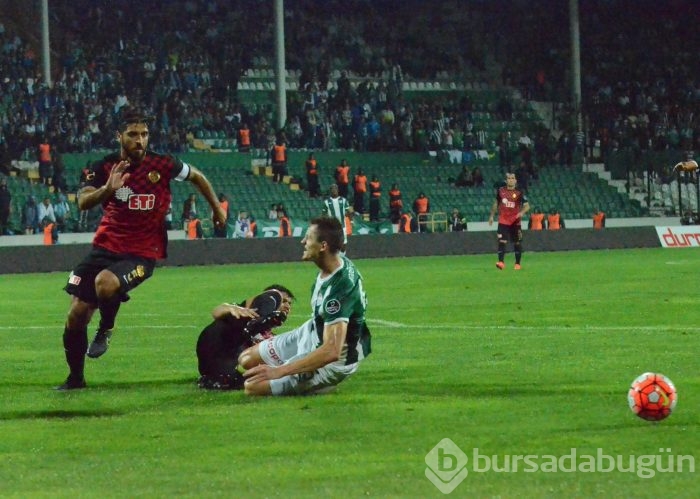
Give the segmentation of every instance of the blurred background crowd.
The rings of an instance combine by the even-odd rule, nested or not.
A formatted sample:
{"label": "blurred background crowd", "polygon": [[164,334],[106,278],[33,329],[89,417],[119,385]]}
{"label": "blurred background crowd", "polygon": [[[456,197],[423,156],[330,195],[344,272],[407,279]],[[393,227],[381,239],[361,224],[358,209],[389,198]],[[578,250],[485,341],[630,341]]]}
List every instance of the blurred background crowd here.
{"label": "blurred background crowd", "polygon": [[[126,104],[148,109],[156,117],[151,146],[176,153],[187,149],[187,136],[207,130],[234,136],[244,122],[250,127],[253,146],[267,147],[273,133],[272,105],[251,105],[239,96],[238,82],[254,67],[274,67],[273,2],[257,0],[173,0],[165,2],[116,0],[76,0],[69,2],[49,2],[53,66],[53,88],[43,85],[38,7],[33,15],[27,15],[28,5],[5,1],[0,27],[0,139],[4,162],[33,150],[44,136],[61,152],[81,152],[114,147],[114,118]],[[570,100],[570,42],[567,2],[509,0],[424,2],[419,0],[298,0],[285,2],[286,65],[298,90],[288,98],[287,136],[291,146],[417,150],[426,144],[414,141],[416,128],[442,142],[444,128],[463,133],[471,131],[473,110],[468,98],[450,99],[438,96],[410,102],[402,97],[402,83],[411,80],[483,81],[494,88],[511,86],[528,99],[563,103],[555,127],[565,133],[575,131],[564,104]],[[700,137],[698,106],[700,99],[697,23],[700,11],[693,1],[579,0],[585,140],[609,148],[624,146],[642,149],[697,148]]]}

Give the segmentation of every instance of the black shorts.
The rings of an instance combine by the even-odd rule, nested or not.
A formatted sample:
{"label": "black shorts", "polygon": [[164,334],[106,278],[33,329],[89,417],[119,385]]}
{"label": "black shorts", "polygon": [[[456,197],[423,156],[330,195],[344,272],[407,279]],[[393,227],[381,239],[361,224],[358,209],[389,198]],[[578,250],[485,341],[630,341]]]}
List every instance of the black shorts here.
{"label": "black shorts", "polygon": [[247,320],[228,318],[215,320],[202,330],[197,342],[196,349],[200,374],[205,375],[234,374],[236,368],[239,354],[251,344],[243,333]]}
{"label": "black shorts", "polygon": [[503,240],[510,241],[514,243],[519,243],[522,239],[522,231],[520,223],[509,225],[499,223],[498,225],[497,234],[498,240]]}
{"label": "black shorts", "polygon": [[95,286],[95,279],[102,270],[107,269],[116,275],[120,281],[120,288],[121,302],[129,299],[128,292],[138,286],[152,275],[155,267],[155,260],[131,255],[116,254],[102,248],[94,247],[89,254],[75,267],[69,276],[67,285],[63,289],[68,293],[77,297],[81,300],[96,306],[98,301]]}

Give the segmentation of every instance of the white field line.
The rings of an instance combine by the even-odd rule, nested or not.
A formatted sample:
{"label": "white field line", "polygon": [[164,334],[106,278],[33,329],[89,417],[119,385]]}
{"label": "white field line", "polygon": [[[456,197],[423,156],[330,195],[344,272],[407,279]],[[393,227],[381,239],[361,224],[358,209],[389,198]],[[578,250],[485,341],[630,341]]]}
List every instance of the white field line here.
{"label": "white field line", "polygon": [[[513,332],[542,331],[580,331],[603,332],[626,332],[633,331],[647,332],[670,331],[700,332],[700,327],[677,324],[672,324],[653,326],[626,326],[604,325],[598,326],[592,325],[576,327],[553,325],[540,326],[534,325],[492,325],[450,324],[409,324],[379,319],[367,319],[368,324],[379,328],[409,330],[442,330],[465,331],[509,331]],[[123,322],[117,326],[121,330],[168,329],[193,329],[200,330],[208,323],[206,319],[195,324],[131,324]],[[56,329],[56,324],[49,325],[0,325],[0,331],[26,330],[37,330]],[[155,314],[136,314],[131,317],[140,317],[163,316]],[[168,318],[179,315],[192,318],[192,314],[167,314]]]}

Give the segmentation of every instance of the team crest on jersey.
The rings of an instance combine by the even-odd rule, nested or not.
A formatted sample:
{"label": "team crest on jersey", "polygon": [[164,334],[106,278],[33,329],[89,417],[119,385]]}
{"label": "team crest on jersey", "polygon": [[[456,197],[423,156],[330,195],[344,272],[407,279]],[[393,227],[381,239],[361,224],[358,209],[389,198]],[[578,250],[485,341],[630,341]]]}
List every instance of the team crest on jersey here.
{"label": "team crest on jersey", "polygon": [[513,199],[516,199],[517,195],[514,193],[511,195]]}
{"label": "team crest on jersey", "polygon": [[159,172],[154,170],[148,173],[148,178],[150,182],[155,184],[156,183],[160,180],[161,176]]}
{"label": "team crest on jersey", "polygon": [[339,312],[341,307],[340,302],[336,299],[329,299],[324,305],[324,311],[328,314],[332,315],[337,313]]}

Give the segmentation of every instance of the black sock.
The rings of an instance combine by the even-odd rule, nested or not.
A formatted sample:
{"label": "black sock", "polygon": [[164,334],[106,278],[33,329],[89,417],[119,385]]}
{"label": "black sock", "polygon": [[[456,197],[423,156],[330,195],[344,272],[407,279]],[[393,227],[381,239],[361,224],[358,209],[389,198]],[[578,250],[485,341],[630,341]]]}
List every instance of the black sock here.
{"label": "black sock", "polygon": [[501,263],[502,262],[504,261],[505,251],[505,243],[499,243],[498,246],[498,259]]}
{"label": "black sock", "polygon": [[115,320],[121,304],[120,296],[118,294],[108,299],[101,299],[98,301],[98,305],[101,317],[99,325],[99,330],[103,331],[110,330],[114,327]]}
{"label": "black sock", "polygon": [[85,355],[88,347],[87,328],[79,330],[71,330],[66,326],[64,329],[63,342],[66,360],[70,370],[71,377],[81,380],[84,376]]}

